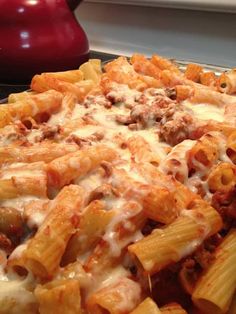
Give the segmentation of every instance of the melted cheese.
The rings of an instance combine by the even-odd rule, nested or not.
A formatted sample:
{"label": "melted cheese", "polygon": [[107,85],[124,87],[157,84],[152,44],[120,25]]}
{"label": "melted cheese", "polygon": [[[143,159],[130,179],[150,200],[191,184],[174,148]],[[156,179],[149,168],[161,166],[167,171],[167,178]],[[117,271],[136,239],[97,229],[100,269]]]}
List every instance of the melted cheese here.
{"label": "melted cheese", "polygon": [[138,283],[127,278],[123,278],[122,281],[123,284],[119,285],[121,286],[117,286],[116,292],[120,297],[120,302],[116,305],[116,309],[117,313],[127,313],[134,309],[137,306],[141,296],[141,288],[139,284]]}
{"label": "melted cheese", "polygon": [[47,215],[47,213],[45,212],[41,212],[37,211],[33,213],[32,213],[29,218],[27,222],[27,224],[31,229],[38,228],[41,226],[45,219]]}
{"label": "melted cheese", "polygon": [[79,129],[79,128],[72,132],[71,134],[74,134],[81,138],[85,138],[89,137],[95,133],[96,132],[102,132],[102,134],[105,130],[106,129],[100,126],[92,125],[86,125],[88,126],[84,126],[84,127]]}
{"label": "melted cheese", "polygon": [[32,291],[30,291],[30,287],[32,284],[32,278],[29,274],[25,280],[0,281],[0,307],[2,313],[9,313],[13,314],[22,313],[28,313],[36,311],[37,306],[37,302],[35,297]]}
{"label": "melted cheese", "polygon": [[101,186],[104,180],[100,173],[101,172],[95,171],[94,172],[89,174],[89,175],[84,177],[84,178],[76,180],[75,181],[75,182],[73,183],[78,184],[83,187],[89,192],[90,192],[94,190],[98,187]]}
{"label": "melted cheese", "polygon": [[9,258],[9,260],[16,259],[22,258],[21,257],[23,253],[26,249],[27,247],[27,243],[24,243],[16,247],[14,251],[11,254]]}
{"label": "melted cheese", "polygon": [[181,216],[185,216],[196,222],[196,224],[200,226],[201,228],[201,233],[199,233],[197,237],[188,243],[179,253],[180,258],[182,258],[190,254],[196,250],[202,243],[210,232],[210,228],[208,223],[204,217],[202,218],[200,218],[198,213],[197,213],[193,210],[184,210],[181,212]]}
{"label": "melted cheese", "polygon": [[[192,192],[199,193],[198,187],[202,189],[204,198],[210,201],[212,197],[206,179],[209,169],[195,159],[191,160],[198,170],[190,176],[188,166],[187,153],[197,141],[185,140],[173,148],[165,142],[161,142],[158,134],[160,130],[159,121],[151,111],[145,125],[127,125],[117,122],[118,115],[128,119],[134,124],[133,116],[142,116],[145,107],[147,114],[149,108],[156,109],[159,100],[163,101],[163,109],[161,104],[159,110],[165,110],[165,106],[172,102],[166,95],[166,90],[151,88],[142,92],[131,89],[126,85],[114,83],[106,99],[104,95],[89,95],[83,104],[76,104],[72,111],[64,105],[60,111],[52,115],[46,125],[57,126],[68,125],[68,137],[61,140],[65,142],[75,136],[88,145],[95,145],[100,142],[116,150],[120,157],[110,163],[112,168],[124,169],[134,181],[143,184],[154,184],[166,188],[171,192],[176,191],[175,181],[170,178],[163,182],[162,178],[155,177],[150,178],[150,174],[140,173],[135,166],[134,158],[125,143],[132,137],[137,135],[142,137],[149,145],[151,151],[158,156],[161,162],[157,169],[166,174],[170,173],[178,179],[177,174],[182,174],[183,182]],[[87,273],[87,277],[80,277],[80,270],[71,272],[68,278],[76,278],[83,281],[82,285],[86,296],[100,289],[110,287],[121,282],[125,284],[117,287],[117,292],[121,297],[121,301],[117,306],[116,313],[127,313],[133,310],[141,298],[141,292],[140,285],[134,281],[130,280],[131,274],[124,266],[125,262],[122,254],[128,245],[142,239],[143,235],[141,231],[133,222],[133,218],[141,212],[143,208],[136,200],[136,196],[143,192],[133,189],[129,201],[136,202],[136,209],[130,211],[124,194],[114,191],[120,183],[118,178],[109,173],[105,173],[99,168],[83,177],[75,179],[72,183],[82,186],[88,194],[103,184],[110,184],[114,193],[104,198],[105,207],[107,211],[114,210],[116,214],[107,226],[101,236],[101,243],[106,242],[109,246],[109,257],[117,261],[121,259],[121,263],[112,269],[106,269],[101,272]],[[29,277],[22,281],[9,279],[4,270],[6,266],[6,257],[0,250],[0,308],[4,302],[12,303],[12,313],[27,312],[25,308],[21,309],[22,304],[26,306],[35,302],[34,294],[28,289]],[[224,122],[224,108],[211,105],[199,104],[192,104],[185,100],[179,108],[174,101],[170,110],[175,110],[172,119],[181,120],[187,113],[200,120],[214,120],[220,122]],[[0,175],[2,179],[8,179],[14,176],[20,177],[39,176],[41,167],[36,164],[16,164],[10,165],[3,165]],[[201,235],[189,243],[179,252],[179,259],[191,253],[203,242],[209,231],[206,222],[202,220],[191,210],[182,210],[181,215],[186,216],[195,221],[203,231]],[[32,196],[21,196],[14,199],[0,201],[1,206],[13,207],[23,211],[26,203],[39,198]],[[28,219],[27,223],[30,228],[39,227],[43,222],[48,212],[43,213],[35,209]],[[215,136],[219,138],[219,161],[231,162],[226,153],[226,139],[218,132]],[[82,254],[78,254],[77,261],[86,268],[88,262],[95,252],[93,247],[88,249]],[[37,143],[42,136],[43,131],[39,129],[32,129],[25,137],[31,143]],[[27,242],[18,246],[10,255],[9,260],[20,258],[27,247]],[[7,128],[1,141],[6,145],[12,142],[6,138],[12,133],[18,133],[12,128]],[[71,158],[69,164],[75,171],[80,169],[81,165],[76,158]],[[124,73],[136,74],[131,65],[124,65],[122,69]],[[170,116],[164,115],[162,125],[169,122]],[[119,228],[127,232],[124,237],[119,237]],[[146,267],[152,270],[154,261],[150,261]],[[80,237],[78,241],[84,242],[86,235]],[[118,100],[112,106],[109,99]],[[163,230],[156,230],[152,232],[163,234]],[[70,121],[75,123],[70,131]],[[37,107],[31,108],[36,115]],[[85,124],[91,119],[94,124]],[[156,168],[148,163],[142,167],[148,166]],[[102,135],[96,138],[95,133]],[[83,207],[79,213],[83,215]],[[173,163],[174,159],[180,163]],[[81,122],[77,124],[77,119]],[[62,163],[61,167],[66,167]],[[59,274],[63,273],[63,268]]]}
{"label": "melted cheese", "polygon": [[94,291],[98,290],[101,288],[108,287],[106,286],[112,285],[118,281],[122,278],[130,276],[130,272],[123,267],[123,266],[120,265],[116,267],[115,268],[102,274],[98,277],[96,278],[96,282],[94,287]]}
{"label": "melted cheese", "polygon": [[223,107],[219,107],[215,105],[205,104],[192,104],[188,101],[184,101],[182,104],[184,107],[185,108],[190,110],[194,115],[197,119],[204,120],[209,120],[211,119],[219,122],[223,122],[224,120],[224,109]]}
{"label": "melted cheese", "polygon": [[186,157],[186,153],[193,147],[196,142],[197,141],[191,140],[184,140],[184,141],[174,147],[164,160],[163,158],[159,168],[162,171],[167,174],[171,174],[178,179],[179,174],[182,178],[183,182],[185,183],[188,177],[188,173],[189,171]]}
{"label": "melted cheese", "polygon": [[31,201],[34,200],[38,200],[39,198],[35,196],[29,195],[23,195],[25,196],[20,196],[16,198],[4,200],[0,201],[0,206],[7,207],[12,207],[20,211],[23,211],[25,205]]}
{"label": "melted cheese", "polygon": [[[130,223],[129,219],[135,216],[142,210],[142,206],[138,206],[137,210],[133,211],[127,210],[123,204],[119,206],[121,207],[116,207],[117,212],[107,227],[105,235],[103,236],[103,240],[107,242],[109,244],[110,248],[110,252],[111,256],[117,257],[121,255],[121,250],[128,244],[140,240],[143,236],[140,231],[140,230],[135,231],[135,226]],[[117,228],[121,223],[125,229],[133,231],[135,232],[129,236],[124,238],[125,239],[119,239],[118,237]],[[125,204],[125,199],[124,202]]]}
{"label": "melted cheese", "polygon": [[136,102],[135,101],[140,97],[141,93],[135,90],[130,89],[127,85],[121,84],[114,84],[113,87],[112,91],[108,93],[107,97],[114,97],[121,100],[126,106],[132,106],[136,104]]}

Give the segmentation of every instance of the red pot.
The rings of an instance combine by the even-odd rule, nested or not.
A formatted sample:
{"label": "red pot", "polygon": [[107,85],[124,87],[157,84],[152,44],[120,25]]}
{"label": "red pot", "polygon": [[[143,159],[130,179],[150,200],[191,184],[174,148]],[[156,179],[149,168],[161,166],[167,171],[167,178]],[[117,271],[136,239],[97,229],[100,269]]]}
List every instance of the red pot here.
{"label": "red pot", "polygon": [[73,9],[82,1],[70,0],[2,0],[0,3],[0,82],[26,82],[30,80],[34,74],[49,71],[59,71],[76,68],[88,59],[89,50],[87,36],[73,14]]}

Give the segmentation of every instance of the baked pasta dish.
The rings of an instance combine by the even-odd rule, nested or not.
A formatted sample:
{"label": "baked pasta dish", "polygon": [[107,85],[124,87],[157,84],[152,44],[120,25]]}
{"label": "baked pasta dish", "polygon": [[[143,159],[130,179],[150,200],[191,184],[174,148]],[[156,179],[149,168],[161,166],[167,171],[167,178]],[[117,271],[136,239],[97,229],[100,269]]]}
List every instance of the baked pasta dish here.
{"label": "baked pasta dish", "polygon": [[158,55],[149,58],[135,53],[131,58],[120,57],[104,65],[102,69],[100,60],[90,60],[77,70],[54,73],[44,73],[34,76],[31,83],[31,91],[9,95],[8,102],[0,107],[0,314],[174,314],[236,314],[236,69],[220,73],[205,70],[201,65],[188,63],[184,70],[176,63]]}

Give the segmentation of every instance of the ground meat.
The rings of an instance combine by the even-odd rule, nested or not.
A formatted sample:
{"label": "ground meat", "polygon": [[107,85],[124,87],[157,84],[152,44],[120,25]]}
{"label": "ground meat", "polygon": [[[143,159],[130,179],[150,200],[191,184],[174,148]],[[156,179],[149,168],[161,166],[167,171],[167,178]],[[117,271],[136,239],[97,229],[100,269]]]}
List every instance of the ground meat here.
{"label": "ground meat", "polygon": [[66,139],[66,142],[71,143],[75,143],[80,147],[82,148],[83,147],[92,145],[93,142],[98,142],[102,140],[104,136],[104,133],[102,132],[95,132],[89,136],[85,137],[77,136],[79,135],[73,134],[69,135]]}
{"label": "ground meat", "polygon": [[179,269],[175,269],[167,268],[152,276],[152,296],[157,303],[160,307],[168,303],[176,302],[180,304],[187,310],[190,306],[190,302],[189,298],[187,294],[182,287],[178,277]]}
{"label": "ground meat", "polygon": [[0,136],[0,141],[4,142],[0,144],[4,145],[5,144],[6,146],[15,142],[18,141],[19,145],[23,144],[21,143],[26,143],[27,141],[27,140],[24,135],[17,133],[11,133],[5,136],[6,137]]}
{"label": "ground meat", "polygon": [[181,262],[181,268],[179,274],[179,279],[183,288],[188,294],[192,294],[195,287],[196,283],[203,271],[203,270],[207,269],[214,260],[214,252],[216,248],[222,241],[222,237],[218,234],[211,237],[204,242],[204,244],[197,249],[192,256],[187,258]]}
{"label": "ground meat", "polygon": [[155,124],[155,122],[167,121],[168,120],[172,117],[177,109],[177,104],[169,99],[169,98],[158,95],[154,100],[152,100],[151,104],[145,105],[140,105],[135,107],[131,112],[131,116],[132,116],[134,120],[138,121],[143,124],[146,125],[151,123],[151,125]]}
{"label": "ground meat", "polygon": [[150,234],[151,234],[151,233],[154,229],[159,228],[163,226],[163,224],[162,224],[150,219],[148,219],[146,224],[145,225],[142,229],[142,234],[146,236]]}
{"label": "ground meat", "polygon": [[105,172],[104,175],[105,177],[109,177],[111,176],[113,171],[111,163],[110,163],[106,161],[102,161],[101,163],[101,167],[103,168]]}
{"label": "ground meat", "polygon": [[95,104],[103,106],[108,109],[112,107],[112,102],[107,98],[103,95],[102,94],[98,95],[94,95],[90,94],[89,96],[88,94],[84,101],[83,105],[87,108],[91,107],[90,106]]}
{"label": "ground meat", "polygon": [[[173,117],[176,111],[182,111],[182,108],[174,101],[166,96],[165,90],[156,89],[152,88],[145,91],[142,94],[132,98],[134,102],[132,106],[130,106],[131,111],[129,115],[116,115],[116,121],[121,124],[128,125],[130,129],[136,130],[157,125],[157,122],[161,122],[164,124]],[[121,95],[117,96],[116,93],[110,93],[108,97],[113,97],[110,100],[115,103],[118,102],[123,102],[127,101]]]}
{"label": "ground meat", "polygon": [[131,110],[130,115],[130,116],[132,123],[137,123],[143,127],[145,128],[150,120],[153,120],[152,113],[148,105],[137,105]]}
{"label": "ground meat", "polygon": [[199,276],[199,269],[195,260],[193,259],[195,258],[188,258],[182,262],[181,269],[179,273],[179,278],[181,285],[186,293],[190,294],[194,291],[195,285]]}
{"label": "ground meat", "polygon": [[214,260],[213,255],[210,251],[206,250],[205,247],[202,247],[198,249],[194,255],[194,259],[201,267],[201,269],[207,269],[213,260]]}
{"label": "ground meat", "polygon": [[4,250],[5,251],[9,254],[12,250],[13,248],[11,240],[4,234],[2,233],[0,233],[0,249]]}
{"label": "ground meat", "polygon": [[54,139],[60,132],[60,126],[58,125],[52,126],[44,124],[43,126],[42,124],[41,133],[42,131],[40,140],[42,141],[46,139]]}
{"label": "ground meat", "polygon": [[165,141],[169,144],[173,146],[176,145],[186,139],[189,139],[190,137],[191,130],[194,124],[194,120],[191,115],[184,112],[181,112],[176,115],[174,115],[172,120],[166,121],[168,122],[162,121],[160,124],[160,138]]}
{"label": "ground meat", "polygon": [[128,115],[116,115],[115,118],[116,122],[118,122],[120,124],[124,125],[128,125],[134,123],[134,122],[130,116]]}
{"label": "ground meat", "polygon": [[235,227],[236,225],[236,187],[234,187],[234,188],[227,192],[220,191],[216,191],[213,195],[212,200],[212,205],[220,214],[223,219],[224,223],[224,229],[228,231],[231,227]]}
{"label": "ground meat", "polygon": [[14,124],[5,126],[5,127],[1,129],[0,136],[0,140],[1,146],[7,146],[17,141],[18,144],[20,145],[25,143],[28,142],[26,136],[29,132],[29,131],[24,124],[20,121],[16,121]]}

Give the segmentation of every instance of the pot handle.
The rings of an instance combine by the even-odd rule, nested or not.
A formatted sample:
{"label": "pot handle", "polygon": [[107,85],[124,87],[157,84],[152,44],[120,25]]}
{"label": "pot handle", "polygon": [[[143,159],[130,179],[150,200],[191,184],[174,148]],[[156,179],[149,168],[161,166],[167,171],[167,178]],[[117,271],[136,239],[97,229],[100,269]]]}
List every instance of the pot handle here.
{"label": "pot handle", "polygon": [[78,5],[83,1],[81,0],[66,0],[67,3],[69,7],[72,11],[74,11]]}

